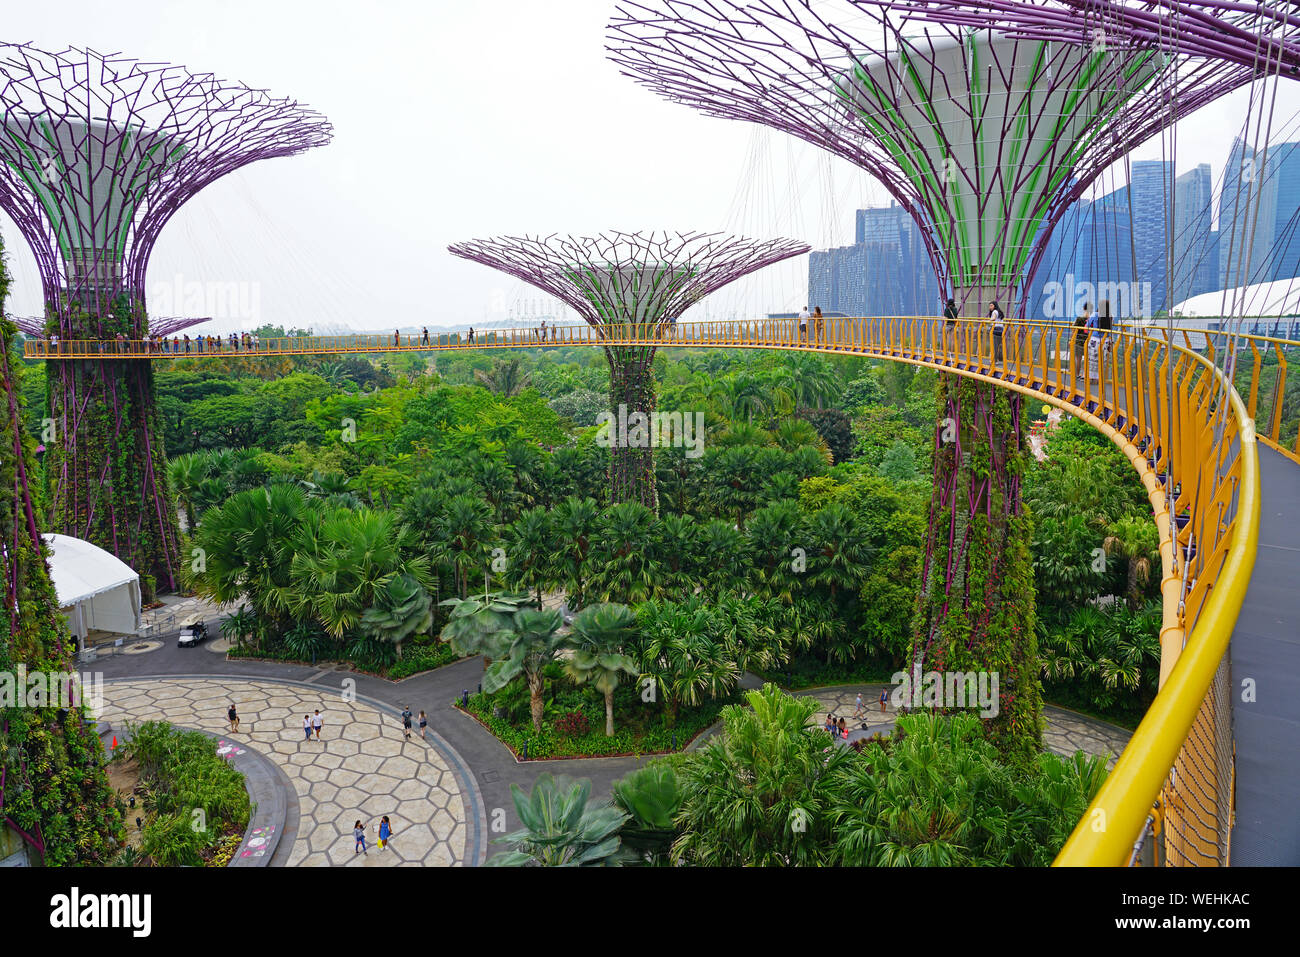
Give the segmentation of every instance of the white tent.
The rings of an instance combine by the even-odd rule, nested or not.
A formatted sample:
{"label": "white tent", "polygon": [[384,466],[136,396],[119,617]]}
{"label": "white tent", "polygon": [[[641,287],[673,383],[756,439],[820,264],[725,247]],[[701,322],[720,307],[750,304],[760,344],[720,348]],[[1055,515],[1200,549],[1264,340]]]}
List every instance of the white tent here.
{"label": "white tent", "polygon": [[61,612],[68,619],[71,631],[84,648],[86,636],[92,632],[104,632],[136,636],[139,630],[142,604],[138,573],[112,554],[84,540],[57,534],[47,534],[42,537],[51,549],[49,565]]}

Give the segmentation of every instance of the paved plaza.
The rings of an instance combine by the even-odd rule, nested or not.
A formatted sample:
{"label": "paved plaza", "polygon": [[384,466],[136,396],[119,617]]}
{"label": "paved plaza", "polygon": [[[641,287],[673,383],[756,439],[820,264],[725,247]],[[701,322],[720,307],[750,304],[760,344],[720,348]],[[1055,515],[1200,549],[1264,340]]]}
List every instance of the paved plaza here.
{"label": "paved plaza", "polygon": [[[362,701],[345,701],[338,689],[275,681],[194,678],[111,681],[105,682],[103,718],[119,729],[129,721],[164,720],[181,727],[211,731],[261,752],[279,767],[296,793],[300,815],[297,833],[285,863],[291,866],[443,866],[463,864],[473,852],[461,784],[452,766],[456,760],[440,742],[424,743],[416,731],[407,743],[398,717]],[[320,740],[304,740],[303,716],[321,710],[324,723]],[[356,855],[352,827],[357,818],[369,825],[369,854]],[[381,852],[374,846],[379,819],[387,814],[394,830],[390,848]],[[229,734],[225,711],[233,701],[241,718],[239,733]]]}

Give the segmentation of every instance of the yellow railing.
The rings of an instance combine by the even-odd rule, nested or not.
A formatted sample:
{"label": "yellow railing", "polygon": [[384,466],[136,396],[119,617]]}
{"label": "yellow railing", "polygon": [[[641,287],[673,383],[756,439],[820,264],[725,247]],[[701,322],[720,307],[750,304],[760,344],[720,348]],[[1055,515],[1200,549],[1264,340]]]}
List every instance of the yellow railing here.
{"label": "yellow railing", "polygon": [[[1160,691],[1107,780],[1057,859],[1058,864],[1124,865],[1132,862],[1135,844],[1153,831],[1169,864],[1227,863],[1232,807],[1232,751],[1225,654],[1254,564],[1260,509],[1258,463],[1253,415],[1261,397],[1259,342],[1276,350],[1279,372],[1271,387],[1270,436],[1279,436],[1286,341],[1244,336],[1254,360],[1248,409],[1214,360],[1226,339],[1200,330],[1115,329],[1093,349],[1069,323],[1008,323],[1000,335],[987,320],[963,319],[953,324],[927,317],[872,317],[799,321],[794,319],[694,323],[675,326],[548,326],[544,340],[539,327],[429,337],[361,336],[261,339],[253,349],[192,343],[188,353],[141,342],[26,341],[27,358],[167,359],[218,355],[251,357],[555,346],[663,346],[791,349],[862,355],[916,364],[988,381],[1062,408],[1106,434],[1128,457],[1148,495],[1160,540],[1162,606]],[[1200,335],[1205,355],[1191,347]]]}

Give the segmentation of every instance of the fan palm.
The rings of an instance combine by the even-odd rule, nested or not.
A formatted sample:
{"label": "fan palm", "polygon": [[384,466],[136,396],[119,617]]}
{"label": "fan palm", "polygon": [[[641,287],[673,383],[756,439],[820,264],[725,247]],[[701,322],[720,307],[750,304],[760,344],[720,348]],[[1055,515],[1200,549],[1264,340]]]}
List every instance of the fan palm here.
{"label": "fan palm", "polygon": [[544,711],[544,669],[566,645],[569,637],[561,632],[563,622],[558,610],[521,609],[513,614],[509,626],[490,635],[487,639],[493,661],[483,675],[483,690],[491,695],[521,674],[525,676],[530,691],[530,711],[535,732],[541,734]]}
{"label": "fan palm", "polygon": [[590,683],[604,696],[606,716],[606,735],[611,738],[614,733],[614,696],[622,674],[636,675],[638,671],[635,661],[622,651],[635,626],[635,617],[626,606],[613,604],[595,604],[587,607],[577,614],[572,622],[570,640],[574,651],[564,662],[565,673],[578,684]]}

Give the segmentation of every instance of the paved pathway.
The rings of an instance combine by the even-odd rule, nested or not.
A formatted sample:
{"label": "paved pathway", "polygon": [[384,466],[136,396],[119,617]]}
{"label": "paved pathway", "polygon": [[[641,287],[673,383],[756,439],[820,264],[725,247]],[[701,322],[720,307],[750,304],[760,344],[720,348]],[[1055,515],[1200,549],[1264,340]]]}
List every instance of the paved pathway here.
{"label": "paved pathway", "polygon": [[[316,668],[274,662],[235,660],[168,642],[147,654],[108,657],[95,664],[106,676],[105,697],[116,710],[110,720],[159,716],[182,688],[185,703],[176,703],[179,723],[210,728],[223,728],[227,689],[240,688],[251,696],[236,706],[251,719],[254,707],[271,709],[242,728],[248,739],[276,761],[296,789],[302,808],[302,833],[292,843],[293,853],[282,861],[291,864],[353,863],[350,827],[355,818],[389,813],[399,834],[417,824],[431,835],[427,851],[420,840],[394,848],[392,863],[479,864],[502,849],[489,841],[520,827],[511,796],[512,784],[528,791],[542,772],[590,779],[595,801],[609,799],[615,781],[651,759],[630,757],[520,762],[482,726],[452,706],[463,691],[475,692],[482,677],[482,659],[470,659],[397,682],[323,665]],[[449,796],[445,807],[430,801],[434,810],[414,811],[401,799],[415,788],[398,791],[403,781],[411,783],[406,764],[385,765],[401,755],[400,727],[394,716],[408,704],[413,711],[426,710],[439,744],[421,762],[408,746],[405,757],[419,763],[415,781],[434,781]],[[1055,752],[1068,755],[1077,749],[1112,755],[1122,750],[1128,732],[1071,712],[1048,707],[1045,743]],[[358,724],[375,729],[366,746],[349,735],[310,746],[301,740],[301,716],[328,702],[322,713],[338,708],[339,681],[354,679],[360,702]],[[870,709],[872,730],[878,730],[880,684],[809,690],[825,707],[849,717],[859,689]],[[460,830],[438,831],[436,810],[445,810]],[[741,685],[756,688],[762,681],[746,674]],[[373,867],[381,856],[373,849],[363,862]],[[115,679],[123,679],[130,695],[120,696]],[[363,765],[377,762],[375,775],[357,769]],[[400,803],[402,829],[390,809]],[[890,727],[897,712],[890,706],[885,719]],[[196,687],[212,697],[195,698]],[[371,780],[381,793],[370,794]],[[462,782],[447,776],[449,767]]]}
{"label": "paved pathway", "polygon": [[[1063,708],[1045,705],[1043,743],[1048,750],[1063,756],[1069,756],[1080,750],[1090,754],[1107,756],[1108,768],[1112,766],[1132,735],[1128,730]],[[892,729],[898,710],[887,700],[885,713],[881,714],[879,702],[881,690],[894,686],[882,684],[867,684],[806,690],[798,694],[816,697],[821,705],[814,719],[820,726],[828,712],[844,718],[851,729],[857,729],[864,720],[868,725],[868,734]],[[866,717],[858,721],[853,720],[858,692],[862,694]]]}
{"label": "paved pathway", "polygon": [[[398,865],[435,866],[462,863],[477,850],[470,839],[478,830],[476,821],[467,821],[467,808],[451,757],[439,743],[406,742],[398,719],[363,701],[344,701],[339,689],[259,680],[214,680],[206,678],[166,678],[150,680],[115,680],[105,682],[103,718],[120,727],[130,721],[161,719],[183,727],[222,731],[224,740],[249,742],[279,766],[296,793],[301,814],[287,865]],[[369,824],[372,845],[380,816],[389,815],[395,836],[390,850],[355,855],[352,824],[358,818]],[[320,741],[304,739],[302,718],[319,708],[325,721]],[[242,722],[238,733],[226,732],[226,708],[234,701]]]}

